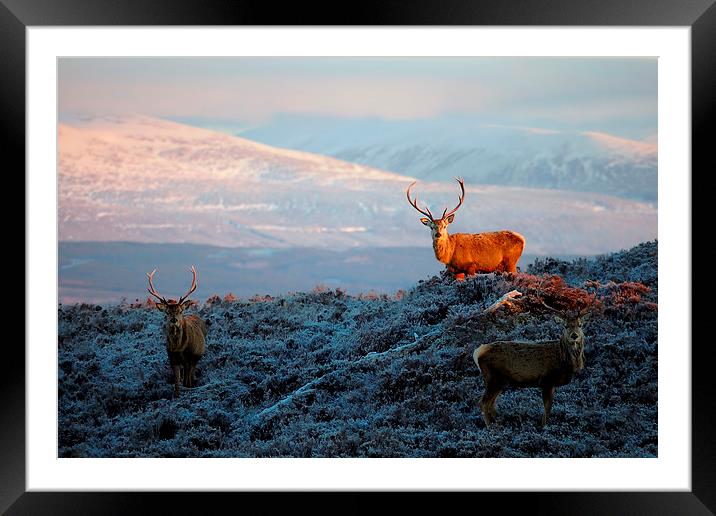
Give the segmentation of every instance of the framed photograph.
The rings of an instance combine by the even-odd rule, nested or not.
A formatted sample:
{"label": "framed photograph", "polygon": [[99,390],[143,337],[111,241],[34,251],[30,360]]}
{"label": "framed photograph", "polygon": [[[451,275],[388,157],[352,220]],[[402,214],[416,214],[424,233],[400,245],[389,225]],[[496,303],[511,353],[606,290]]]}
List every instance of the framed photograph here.
{"label": "framed photograph", "polygon": [[26,131],[11,130],[6,140],[26,165],[26,347],[8,373],[5,405],[12,432],[3,442],[3,508],[14,514],[62,511],[61,506],[99,512],[121,499],[125,507],[141,507],[143,491],[409,491],[524,492],[520,502],[546,513],[711,513],[716,505],[710,436],[713,388],[708,382],[709,352],[691,337],[691,172],[705,156],[705,133],[714,91],[716,9],[708,2],[644,8],[613,6],[596,10],[587,2],[474,11],[467,1],[451,10],[360,8],[353,20],[323,20],[324,26],[297,26],[247,2],[206,9],[188,2],[150,13],[115,5],[78,1],[46,6],[32,2],[2,6],[5,126]]}

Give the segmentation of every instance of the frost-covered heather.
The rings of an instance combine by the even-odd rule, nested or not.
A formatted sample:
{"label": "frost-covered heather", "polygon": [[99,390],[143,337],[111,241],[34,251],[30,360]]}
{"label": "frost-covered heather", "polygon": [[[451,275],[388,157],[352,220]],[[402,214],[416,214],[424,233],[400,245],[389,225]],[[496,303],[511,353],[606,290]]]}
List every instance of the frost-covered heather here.
{"label": "frost-covered heather", "polygon": [[[198,365],[198,387],[182,390],[180,399],[174,401],[161,326],[163,314],[144,305],[60,305],[59,310],[59,456],[64,457],[204,456],[209,457],[649,457],[657,455],[657,242],[650,242],[613,255],[574,262],[540,261],[518,276],[484,275],[457,282],[445,275],[433,277],[391,298],[369,294],[357,297],[330,290],[254,299],[212,298],[195,310],[208,322],[207,353]],[[551,316],[537,309],[538,295],[561,307],[575,306],[589,298],[587,291],[598,293],[597,311],[586,325],[586,367],[569,385],[558,388],[550,422],[544,429],[539,424],[543,403],[538,389],[506,390],[497,402],[497,424],[486,430],[477,405],[484,383],[470,354],[478,344],[497,339],[556,339],[561,331]],[[515,307],[505,306],[489,314],[483,311],[513,288],[525,294]]]}

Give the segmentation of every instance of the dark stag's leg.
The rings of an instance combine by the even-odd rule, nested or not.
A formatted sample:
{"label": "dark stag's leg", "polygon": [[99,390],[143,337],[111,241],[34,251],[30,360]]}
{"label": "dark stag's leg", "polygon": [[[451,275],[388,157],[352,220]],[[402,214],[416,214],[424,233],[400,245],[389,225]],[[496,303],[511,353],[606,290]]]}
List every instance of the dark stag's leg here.
{"label": "dark stag's leg", "polygon": [[542,425],[545,426],[550,414],[555,391],[555,386],[546,386],[542,388],[542,394],[544,406],[544,412],[542,420]]}
{"label": "dark stag's leg", "polygon": [[190,387],[190,362],[186,361],[183,366],[183,383],[184,387]]}
{"label": "dark stag's leg", "polygon": [[189,362],[188,369],[188,375],[187,373],[188,381],[188,387],[194,387],[194,382],[195,368],[196,362],[192,360],[192,361]]}
{"label": "dark stag's leg", "polygon": [[179,397],[179,390],[181,373],[181,369],[180,365],[174,365],[172,366],[174,373],[174,397],[177,398]]}

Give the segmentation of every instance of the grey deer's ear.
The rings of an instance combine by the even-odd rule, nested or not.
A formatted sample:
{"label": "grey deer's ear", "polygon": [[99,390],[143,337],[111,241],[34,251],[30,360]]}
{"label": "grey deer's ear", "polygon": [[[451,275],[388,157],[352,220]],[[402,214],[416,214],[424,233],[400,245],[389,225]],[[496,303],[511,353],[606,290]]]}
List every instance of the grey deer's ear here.
{"label": "grey deer's ear", "polygon": [[580,321],[585,322],[583,321],[587,321],[590,318],[591,314],[591,312],[587,312],[587,313],[580,317]]}
{"label": "grey deer's ear", "polygon": [[554,319],[557,323],[561,324],[565,324],[566,323],[565,319],[558,315],[554,315]]}
{"label": "grey deer's ear", "polygon": [[430,219],[423,217],[421,218],[420,219],[421,223],[425,225],[425,226],[429,226],[430,224]]}
{"label": "grey deer's ear", "polygon": [[454,214],[450,214],[452,215],[448,216],[447,221],[449,224],[453,222],[454,220],[455,215]]}

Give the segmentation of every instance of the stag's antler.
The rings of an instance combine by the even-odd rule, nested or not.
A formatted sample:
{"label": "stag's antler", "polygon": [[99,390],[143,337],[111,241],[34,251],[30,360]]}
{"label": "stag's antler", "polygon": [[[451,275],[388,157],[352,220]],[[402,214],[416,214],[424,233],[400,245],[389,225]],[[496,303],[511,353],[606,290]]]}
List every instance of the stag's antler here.
{"label": "stag's antler", "polygon": [[544,301],[544,299],[540,298],[540,303],[546,308],[554,313],[559,315],[563,315],[563,312],[551,306],[547,305]]}
{"label": "stag's antler", "polygon": [[464,179],[455,177],[455,179],[459,184],[461,189],[461,193],[458,200],[459,200],[458,205],[454,209],[447,213],[447,207],[443,213],[442,218],[452,215],[458,210],[462,203],[465,197]]}
{"label": "stag's antler", "polygon": [[193,274],[193,279],[192,284],[188,292],[183,296],[182,296],[178,302],[180,304],[190,295],[196,290],[197,286],[197,274],[194,266],[192,264],[191,270]]}
{"label": "stag's antler", "polygon": [[578,317],[582,317],[588,313],[593,309],[596,302],[597,297],[597,293],[595,290],[594,295],[591,299],[591,300],[584,308],[579,311]]}
{"label": "stag's antler", "polygon": [[414,184],[418,181],[414,181],[414,182],[410,184],[406,192],[406,195],[409,202],[418,212],[429,217],[431,221],[435,220],[427,206],[426,207],[427,212],[420,209],[417,205],[418,198],[416,194],[415,201],[411,200],[410,195],[410,190]]}
{"label": "stag's antler", "polygon": [[157,269],[155,268],[151,273],[147,273],[148,278],[149,282],[149,288],[147,289],[150,294],[158,299],[163,303],[166,304],[167,300],[156,291],[153,284],[153,277]]}

